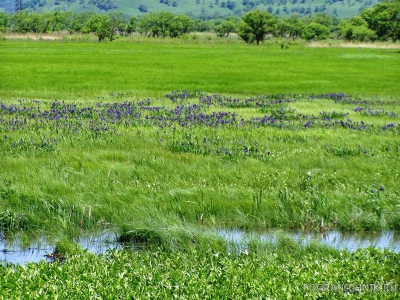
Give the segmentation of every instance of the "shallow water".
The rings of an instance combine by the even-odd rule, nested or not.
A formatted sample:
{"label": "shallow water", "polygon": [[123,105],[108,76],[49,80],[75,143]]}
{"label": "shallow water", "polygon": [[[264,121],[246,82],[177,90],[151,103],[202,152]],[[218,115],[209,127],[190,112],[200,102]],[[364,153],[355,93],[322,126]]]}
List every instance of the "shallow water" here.
{"label": "shallow water", "polygon": [[[240,249],[246,249],[248,242],[255,239],[264,242],[277,242],[279,236],[283,234],[291,237],[296,241],[304,245],[313,242],[318,242],[324,245],[330,246],[340,250],[345,249],[349,251],[354,251],[360,248],[372,247],[391,250],[397,253],[400,252],[400,232],[388,231],[377,233],[345,233],[338,231],[332,231],[322,234],[313,232],[295,231],[279,231],[275,230],[267,231],[245,231],[237,229],[222,229],[217,231],[226,241],[235,243]],[[10,241],[3,238],[0,234],[0,261],[24,265],[29,262],[37,263],[43,260],[50,262],[54,259],[48,255],[54,252],[55,244],[42,239],[27,247],[22,247],[18,241]],[[102,254],[111,249],[124,249],[123,245],[117,242],[117,234],[110,232],[104,232],[100,234],[85,236],[76,241],[80,246],[90,252],[97,254]],[[133,244],[132,249],[136,249]]]}
{"label": "shallow water", "polygon": [[324,233],[307,232],[299,230],[297,231],[280,231],[272,230],[267,232],[245,231],[236,229],[228,230],[218,230],[218,233],[228,241],[234,242],[236,244],[241,244],[246,245],[250,240],[255,239],[261,240],[263,242],[276,242],[279,235],[283,234],[287,235],[303,245],[313,242],[317,242],[340,250],[354,251],[360,248],[365,248],[372,247],[380,249],[386,249],[391,250],[397,253],[400,252],[400,232],[387,231],[376,233],[372,232],[356,233],[347,233],[334,230]]}
{"label": "shallow water", "polygon": [[[0,262],[3,261],[16,264],[25,264],[29,262],[37,263],[43,260],[51,262],[54,260],[50,255],[55,251],[55,244],[42,239],[27,247],[22,247],[20,241],[10,241],[3,239],[0,234]],[[102,254],[111,249],[123,249],[122,245],[116,242],[116,235],[112,233],[101,233],[103,234],[86,236],[81,238],[76,241],[83,249],[96,254]]]}

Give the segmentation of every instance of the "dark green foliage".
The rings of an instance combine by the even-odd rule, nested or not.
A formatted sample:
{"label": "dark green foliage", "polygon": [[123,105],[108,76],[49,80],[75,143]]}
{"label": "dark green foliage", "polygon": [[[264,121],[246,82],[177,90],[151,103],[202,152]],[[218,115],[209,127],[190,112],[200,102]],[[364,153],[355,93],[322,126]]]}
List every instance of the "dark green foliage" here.
{"label": "dark green foliage", "polygon": [[[15,213],[9,210],[5,210],[0,212],[0,232],[3,231],[12,231],[27,230],[29,227],[30,223],[28,219],[25,215],[17,213]],[[4,197],[0,197],[1,200]],[[4,196],[4,191],[3,194]]]}
{"label": "dark green foliage", "polygon": [[54,252],[52,255],[56,258],[63,258],[70,257],[74,255],[82,254],[83,250],[79,245],[64,238],[64,239],[59,240],[56,244]]}
{"label": "dark green foliage", "polygon": [[176,16],[170,12],[163,11],[161,12],[145,14],[138,22],[138,29],[139,33],[146,36],[166,38],[164,37],[173,37],[173,38],[181,36],[186,33],[190,32],[194,24],[192,20],[188,16],[184,15],[180,15]]}
{"label": "dark green foliage", "polygon": [[143,4],[140,4],[138,8],[140,12],[147,12],[148,10],[147,6]]}
{"label": "dark green foliage", "polygon": [[215,30],[217,34],[217,36],[221,37],[224,36],[228,37],[230,33],[232,33],[236,31],[236,25],[235,23],[231,21],[225,20],[215,27]]}
{"label": "dark green foliage", "polygon": [[96,14],[92,16],[85,26],[85,31],[92,32],[98,37],[99,42],[107,38],[111,41],[115,40],[117,29],[121,34],[125,29],[126,25],[123,19],[122,13],[113,13],[106,15]]}
{"label": "dark green foliage", "polygon": [[251,43],[255,41],[258,44],[265,39],[266,34],[272,32],[277,21],[277,19],[270,14],[264,11],[255,10],[247,13],[242,17],[242,21],[239,27],[238,32],[239,36],[247,43]]}
{"label": "dark green foliage", "polygon": [[394,42],[400,38],[400,0],[396,0],[388,1],[386,0],[372,8],[364,10],[361,15],[362,18],[365,19],[371,29],[375,31],[379,39],[384,40],[390,39]]}
{"label": "dark green foliage", "polygon": [[106,11],[110,10],[118,8],[117,7],[117,5],[113,2],[110,0],[89,0],[88,3],[94,5],[101,10],[105,10]]}
{"label": "dark green foliage", "polygon": [[354,40],[359,41],[374,41],[377,37],[376,33],[368,27],[368,24],[362,17],[358,16],[357,17],[353,17],[348,21],[341,21],[338,26],[339,30],[339,35],[345,39],[350,41]]}
{"label": "dark green foliage", "polygon": [[305,28],[302,34],[302,36],[305,40],[309,41],[326,39],[327,38],[329,34],[329,30],[326,26],[319,23],[313,22],[308,25]]}
{"label": "dark green foliage", "polygon": [[300,38],[304,30],[305,24],[304,25],[304,20],[300,18],[297,14],[295,14],[288,18],[284,19],[279,19],[279,20],[276,26],[274,33],[276,36],[285,37],[287,36],[293,39]]}
{"label": "dark green foliage", "polygon": [[161,245],[162,243],[162,239],[161,235],[154,230],[150,229],[132,229],[130,230],[126,228],[124,228],[121,233],[117,240],[118,242],[123,243],[148,244],[147,245],[151,246],[152,245]]}
{"label": "dark green foliage", "polygon": [[0,32],[1,32],[5,33],[9,25],[10,20],[10,16],[7,13],[3,12],[0,11]]}

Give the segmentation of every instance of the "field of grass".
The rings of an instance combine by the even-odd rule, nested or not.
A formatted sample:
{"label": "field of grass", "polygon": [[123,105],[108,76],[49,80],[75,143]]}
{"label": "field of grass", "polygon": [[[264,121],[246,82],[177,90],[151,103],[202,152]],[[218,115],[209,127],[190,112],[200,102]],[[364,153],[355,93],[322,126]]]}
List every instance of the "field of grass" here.
{"label": "field of grass", "polygon": [[0,86],[0,98],[25,98],[83,100],[95,99],[108,96],[110,92],[119,92],[140,97],[161,97],[171,90],[201,90],[208,93],[218,93],[244,96],[281,93],[312,94],[339,92],[365,97],[380,96],[389,97],[399,95],[398,81],[400,60],[399,49],[333,48],[310,48],[304,45],[293,45],[286,49],[281,49],[280,42],[272,40],[259,47],[255,45],[248,45],[236,39],[230,40],[232,44],[222,43],[223,39],[215,39],[208,42],[159,40],[153,42],[139,38],[110,43],[42,42],[1,41],[0,60],[2,67]]}
{"label": "field of grass", "polygon": [[[285,50],[274,40],[258,47],[237,42],[228,43],[139,39],[135,42],[119,41],[114,43],[21,41],[0,41],[0,152],[0,227],[5,234],[37,237],[46,235],[74,237],[84,231],[117,228],[123,241],[151,241],[158,247],[148,252],[119,252],[97,257],[84,253],[62,265],[30,265],[25,268],[0,265],[0,289],[11,295],[26,290],[49,297],[77,290],[77,285],[94,285],[85,295],[105,297],[114,289],[120,289],[116,295],[151,298],[158,289],[169,287],[183,297],[195,298],[194,285],[200,298],[226,298],[230,292],[246,298],[280,298],[290,293],[297,297],[327,295],[305,292],[303,284],[331,282],[337,284],[398,283],[398,254],[369,249],[351,253],[320,248],[305,248],[284,240],[282,247],[257,244],[245,255],[228,254],[229,247],[203,231],[218,228],[303,228],[308,230],[323,231],[335,228],[350,231],[400,230],[400,194],[398,189],[400,162],[399,121],[400,107],[398,79],[400,63],[398,49],[341,48],[337,47],[311,48],[304,45],[292,45]],[[70,269],[82,268],[81,278],[65,280]],[[121,278],[109,289],[101,290],[111,278]],[[48,282],[32,283],[33,274],[38,274]],[[339,298],[361,296],[357,294],[333,294]],[[236,277],[244,282],[234,286]],[[395,294],[378,294],[390,298]],[[207,293],[208,284],[214,288]],[[365,297],[376,297],[372,292]]]}

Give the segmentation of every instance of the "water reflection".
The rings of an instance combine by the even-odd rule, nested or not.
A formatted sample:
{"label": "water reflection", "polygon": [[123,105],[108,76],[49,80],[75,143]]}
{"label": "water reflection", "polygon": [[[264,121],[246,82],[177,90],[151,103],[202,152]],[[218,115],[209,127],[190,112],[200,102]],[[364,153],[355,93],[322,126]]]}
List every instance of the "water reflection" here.
{"label": "water reflection", "polygon": [[374,248],[391,250],[397,253],[400,252],[400,232],[386,231],[378,233],[369,232],[359,233],[346,233],[334,230],[324,233],[307,232],[299,230],[300,231],[276,231],[272,230],[267,232],[251,231],[245,231],[236,229],[228,230],[224,229],[217,232],[228,241],[238,244],[246,243],[253,239],[257,239],[263,242],[267,242],[276,243],[279,235],[283,233],[288,235],[301,244],[305,245],[305,244],[313,242],[318,242],[324,245],[330,246],[340,250],[354,251],[360,248],[374,247]]}
{"label": "water reflection", "polygon": [[[265,243],[269,242],[273,243],[277,243],[278,239],[282,234],[291,236],[297,242],[304,245],[313,242],[319,242],[325,245],[341,250],[345,249],[349,251],[354,251],[359,248],[373,247],[381,249],[388,249],[398,253],[400,250],[400,232],[386,231],[378,233],[345,233],[338,231],[330,231],[324,234],[312,232],[296,231],[245,231],[237,229],[222,229],[217,232],[221,236],[227,241],[232,242],[240,248],[245,249],[248,242],[255,238]],[[25,264],[29,262],[37,263],[43,260],[51,262],[53,259],[47,255],[53,253],[55,248],[55,242],[51,243],[42,238],[28,247],[22,247],[20,242],[7,240],[0,235],[0,263],[3,261],[16,264]],[[96,254],[102,254],[111,249],[124,249],[123,245],[117,242],[117,234],[114,232],[104,232],[96,235],[94,234],[82,237],[76,241],[83,249]],[[131,249],[142,249],[137,245],[133,245]]]}
{"label": "water reflection", "polygon": [[[37,263],[43,260],[51,262],[53,258],[47,256],[55,251],[55,243],[51,243],[45,239],[41,239],[32,244],[28,247],[23,247],[20,241],[10,241],[1,237],[0,234],[0,262],[4,261],[16,264],[25,264],[29,262]],[[82,237],[76,241],[83,249],[96,254],[102,254],[111,249],[122,249],[122,245],[116,242],[116,234],[107,232],[99,235],[91,235]]]}

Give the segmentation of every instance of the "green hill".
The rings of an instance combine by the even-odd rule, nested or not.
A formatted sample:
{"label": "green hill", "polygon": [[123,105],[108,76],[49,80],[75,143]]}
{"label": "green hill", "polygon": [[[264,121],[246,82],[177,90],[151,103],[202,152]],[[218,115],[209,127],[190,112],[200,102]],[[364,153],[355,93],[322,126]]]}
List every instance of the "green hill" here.
{"label": "green hill", "polygon": [[[217,18],[229,15],[240,15],[250,10],[256,9],[267,10],[271,13],[284,17],[296,13],[302,16],[323,12],[340,17],[347,17],[356,15],[365,8],[374,6],[380,2],[380,0],[274,0],[259,0],[255,1],[247,0],[230,0],[226,1],[216,0],[28,0],[24,0],[24,7],[32,11],[43,12],[59,10],[64,11],[72,11],[76,12],[89,11],[103,12],[120,11],[129,15],[139,15],[144,13],[164,10],[179,14],[184,13],[194,17],[199,17],[204,19],[213,18]],[[15,10],[15,0],[0,0],[0,10],[11,12]]]}

